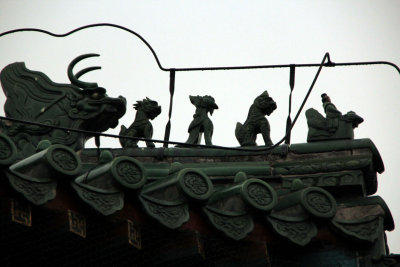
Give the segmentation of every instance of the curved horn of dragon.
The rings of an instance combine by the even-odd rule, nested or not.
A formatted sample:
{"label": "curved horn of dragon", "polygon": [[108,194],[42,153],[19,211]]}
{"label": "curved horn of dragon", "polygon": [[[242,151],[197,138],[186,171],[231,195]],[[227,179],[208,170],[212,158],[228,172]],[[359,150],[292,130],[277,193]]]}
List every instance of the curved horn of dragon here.
{"label": "curved horn of dragon", "polygon": [[90,67],[84,69],[78,72],[74,75],[73,73],[73,69],[77,63],[84,59],[91,57],[96,57],[101,56],[98,54],[91,53],[89,54],[85,54],[77,57],[73,60],[71,62],[68,67],[68,76],[71,83],[81,88],[88,89],[97,88],[98,84],[97,83],[93,83],[85,82],[79,80],[80,77],[88,72],[99,69],[101,69],[101,67],[100,66]]}

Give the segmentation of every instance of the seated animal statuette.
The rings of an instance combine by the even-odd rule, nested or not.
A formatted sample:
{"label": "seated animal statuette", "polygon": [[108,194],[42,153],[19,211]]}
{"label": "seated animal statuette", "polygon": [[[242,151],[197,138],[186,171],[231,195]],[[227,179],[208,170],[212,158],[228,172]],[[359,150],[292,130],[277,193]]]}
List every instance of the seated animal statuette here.
{"label": "seated animal statuette", "polygon": [[265,116],[267,115],[269,116],[277,107],[276,102],[269,96],[267,91],[264,91],[261,95],[256,98],[250,108],[248,114],[246,121],[242,124],[238,122],[236,125],[235,134],[237,139],[241,146],[257,146],[256,140],[257,134],[261,133],[263,137],[266,146],[272,146],[273,144],[270,137],[270,126],[268,121]]}
{"label": "seated animal statuette", "polygon": [[[161,112],[161,106],[158,105],[157,101],[154,101],[146,97],[147,98],[137,102],[132,106],[137,110],[134,122],[133,122],[129,128],[126,128],[123,124],[121,127],[120,135],[125,136],[142,138],[151,139],[153,134],[153,129],[152,125],[150,121],[157,117]],[[122,148],[136,148],[139,140],[125,139],[121,138],[120,141]],[[154,143],[150,141],[146,141],[146,146],[151,148],[156,147]]]}

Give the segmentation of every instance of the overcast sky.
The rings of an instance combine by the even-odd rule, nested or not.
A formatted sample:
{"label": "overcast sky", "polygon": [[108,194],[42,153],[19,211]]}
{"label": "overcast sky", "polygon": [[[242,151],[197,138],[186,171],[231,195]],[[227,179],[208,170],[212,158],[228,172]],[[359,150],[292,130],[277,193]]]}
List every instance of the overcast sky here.
{"label": "overcast sky", "polygon": [[[203,1],[46,1],[40,0],[21,1],[1,0],[0,5],[0,32],[26,27],[39,28],[58,33],[63,33],[87,24],[105,22],[123,25],[139,33],[153,46],[163,66],[167,68],[312,63],[320,63],[325,53],[329,52],[333,62],[344,62],[386,60],[400,65],[399,45],[400,41],[400,1],[378,1],[374,0],[352,1]],[[56,38],[38,33],[19,33],[0,38],[0,69],[13,62],[24,61],[29,69],[45,72],[54,82],[69,83],[66,72],[69,62],[78,55],[86,53],[100,53],[101,57],[84,60],[79,66],[83,68],[88,66],[101,65],[102,69],[82,76],[82,80],[96,82],[107,90],[109,96],[125,96],[128,101],[127,111],[117,128],[107,132],[118,134],[122,123],[127,127],[132,123],[135,115],[132,104],[146,96],[159,102],[163,110],[162,114],[153,121],[154,139],[163,139],[165,126],[168,120],[169,90],[169,74],[160,70],[148,48],[136,37],[118,29],[108,28],[96,28],[79,32],[66,38]],[[400,169],[396,169],[400,156],[399,129],[400,74],[393,68],[384,65],[374,66],[324,68],[304,109],[313,107],[323,113],[320,98],[321,93],[326,92],[342,113],[352,110],[366,120],[355,131],[356,138],[370,138],[378,148],[385,163],[386,171],[378,176],[379,186],[377,194],[384,198],[392,212],[396,223],[400,223],[400,210],[398,190]],[[289,84],[289,69],[224,71],[177,73],[172,121],[171,140],[184,142],[187,138],[187,129],[195,109],[189,100],[189,95],[212,95],[219,107],[212,116],[214,127],[213,143],[217,145],[238,146],[233,132],[237,121],[244,123],[249,108],[255,97],[267,90],[277,103],[278,108],[269,118],[273,143],[279,141],[284,135],[288,108]],[[293,118],[311,83],[318,68],[297,69],[292,110]],[[307,127],[303,111],[292,133],[292,143],[306,143]],[[400,253],[400,229],[387,233],[391,252]],[[120,147],[116,140],[102,140],[102,147]],[[4,105],[5,97],[0,94],[0,104]],[[257,143],[264,144],[260,137]],[[93,142],[89,141],[88,146],[93,146]]]}

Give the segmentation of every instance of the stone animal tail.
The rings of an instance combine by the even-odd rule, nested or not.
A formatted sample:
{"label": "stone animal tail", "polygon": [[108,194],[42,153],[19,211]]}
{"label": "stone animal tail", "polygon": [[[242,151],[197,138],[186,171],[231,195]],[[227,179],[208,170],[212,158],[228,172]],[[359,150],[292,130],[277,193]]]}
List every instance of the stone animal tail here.
{"label": "stone animal tail", "polygon": [[241,133],[240,135],[241,128],[244,126],[239,122],[237,122],[235,130],[235,135],[239,143],[241,144],[242,138],[243,140]]}

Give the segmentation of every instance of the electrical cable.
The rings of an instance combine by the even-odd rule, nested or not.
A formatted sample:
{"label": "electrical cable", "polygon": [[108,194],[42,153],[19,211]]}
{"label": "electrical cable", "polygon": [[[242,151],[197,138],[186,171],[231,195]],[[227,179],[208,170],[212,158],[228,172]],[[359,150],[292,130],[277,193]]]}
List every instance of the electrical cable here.
{"label": "electrical cable", "polygon": [[[160,61],[155,51],[152,47],[141,35],[130,29],[126,27],[117,24],[107,23],[96,23],[82,26],[74,29],[66,33],[60,34],[53,33],[49,31],[41,29],[35,28],[21,28],[8,31],[0,33],[0,37],[10,34],[21,32],[38,32],[46,34],[55,37],[65,37],[82,30],[97,27],[111,27],[123,30],[129,32],[137,37],[149,48],[155,59],[159,68],[164,71],[196,71],[219,70],[235,70],[252,69],[275,68],[290,68],[291,66],[298,67],[319,67],[319,64],[314,63],[308,64],[294,64],[272,65],[237,66],[213,67],[178,68],[166,68],[162,66]],[[325,66],[329,67],[342,66],[369,65],[385,64],[393,67],[400,73],[400,68],[395,64],[391,62],[385,61],[377,61],[357,62],[335,63],[331,61],[328,56],[328,61]]]}
{"label": "electrical cable", "polygon": [[[167,144],[179,145],[183,147],[196,147],[220,149],[240,151],[254,152],[269,151],[280,145],[290,134],[310,94],[321,71],[322,67],[370,65],[385,64],[393,67],[400,73],[400,69],[396,64],[386,61],[351,62],[341,63],[336,63],[332,62],[328,53],[325,54],[321,63],[317,64],[313,63],[309,64],[296,64],[274,65],[237,66],[223,67],[209,67],[187,68],[164,68],[161,63],[155,51],[152,47],[141,35],[130,29],[120,25],[109,23],[96,23],[82,26],[63,34],[57,34],[42,29],[32,28],[24,28],[16,29],[0,33],[0,37],[19,32],[40,32],[55,37],[65,37],[82,30],[97,27],[111,27],[120,29],[129,32],[137,37],[149,48],[155,59],[159,68],[163,71],[169,71],[171,75],[170,80],[170,103],[169,118],[166,129],[165,140],[161,140],[123,136],[102,133],[54,126],[32,122],[1,116],[0,119],[38,126],[45,127],[49,127],[53,129],[83,133],[87,135],[96,137],[97,144],[99,136],[128,139],[142,141],[147,141],[159,143],[163,143],[165,148]],[[175,72],[184,71],[240,70],[249,69],[282,68],[289,68],[293,69],[297,67],[319,67],[312,83],[289,129],[287,129],[284,137],[278,142],[271,147],[250,149],[246,148],[238,148],[210,145],[196,145],[183,143],[181,142],[169,141],[170,122],[172,110],[172,100],[174,88]]]}
{"label": "electrical cable", "polygon": [[109,134],[91,131],[82,130],[49,125],[33,122],[6,117],[0,115],[0,119],[5,120],[37,126],[44,127],[61,130],[68,132],[74,132],[86,134],[88,136],[94,136],[98,139],[98,136],[111,137],[121,139],[126,139],[142,141],[178,145],[184,147],[193,147],[208,148],[230,150],[238,151],[255,152],[259,152],[268,151],[273,149],[280,145],[286,138],[286,134],[292,130],[307,100],[324,65],[325,60],[329,58],[329,53],[326,53],[324,56],[319,68],[307,93],[296,115],[290,128],[286,133],[284,137],[277,143],[270,147],[264,148],[253,148],[255,149],[227,147],[212,145],[189,144],[180,142],[162,140],[143,138],[125,136]]}

